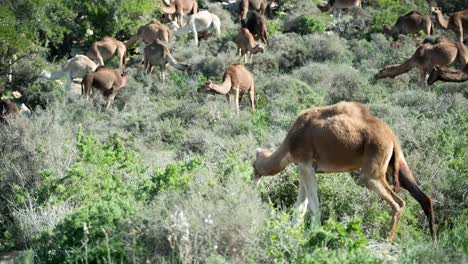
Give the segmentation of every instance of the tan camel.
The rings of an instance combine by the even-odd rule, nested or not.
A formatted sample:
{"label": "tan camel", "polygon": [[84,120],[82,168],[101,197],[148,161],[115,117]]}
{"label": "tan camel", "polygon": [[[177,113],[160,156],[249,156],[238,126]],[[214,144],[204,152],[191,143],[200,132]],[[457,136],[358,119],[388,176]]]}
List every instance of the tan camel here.
{"label": "tan camel", "polygon": [[340,20],[341,14],[341,10],[347,8],[355,8],[353,7],[361,8],[361,0],[328,0],[327,4],[323,5],[317,5],[317,6],[321,12],[328,12],[333,9],[334,11],[338,9],[338,17]]}
{"label": "tan camel", "polygon": [[239,18],[241,22],[241,25],[244,26],[247,18],[247,16],[249,9],[251,9],[258,12],[263,15],[267,14],[266,13],[266,10],[268,6],[268,1],[266,0],[240,0],[239,5]]}
{"label": "tan camel", "polygon": [[183,16],[190,15],[192,15],[198,13],[198,4],[196,0],[162,0],[161,7],[162,12],[171,16],[172,14],[176,14],[175,22],[179,24],[177,25],[183,26]]}
{"label": "tan camel", "polygon": [[398,18],[395,24],[392,28],[385,24],[383,29],[385,34],[391,36],[395,39],[397,39],[399,34],[418,34],[421,30],[427,35],[433,35],[433,25],[430,16],[427,16],[417,11],[412,11]]}
{"label": "tan camel", "polygon": [[[394,235],[405,205],[404,200],[397,194],[400,184],[420,203],[429,221],[432,238],[436,240],[436,233],[431,198],[424,193],[418,186],[405,160],[398,140],[391,130],[383,121],[372,115],[365,105],[353,102],[341,102],[334,105],[312,108],[305,111],[295,121],[282,143],[275,152],[265,149],[258,149],[256,159],[253,163],[255,174],[258,180],[262,176],[274,175],[280,173],[291,163],[297,164],[301,176],[300,181],[300,189],[296,203],[296,207],[304,218],[307,209],[312,211],[315,221],[319,221],[319,201],[317,191],[317,182],[315,173],[328,173],[351,172],[361,168],[359,179],[360,184],[375,192],[392,207],[392,219],[387,241],[392,241]],[[386,180],[386,173],[392,176],[395,183],[395,191],[391,189]]]}
{"label": "tan camel", "polygon": [[62,67],[61,71],[55,73],[51,73],[46,71],[42,71],[38,77],[43,78],[50,80],[56,80],[61,78],[66,75],[67,79],[66,88],[67,94],[71,89],[71,83],[74,78],[82,78],[88,73],[94,71],[97,67],[96,63],[86,56],[82,55],[77,55],[66,62],[66,64]]}
{"label": "tan camel", "polygon": [[172,55],[169,49],[165,44],[165,43],[157,39],[155,42],[145,47],[144,52],[144,66],[146,74],[151,74],[152,72],[153,66],[159,66],[160,71],[160,75],[163,83],[165,82],[165,70],[168,63],[175,68],[179,70],[183,71],[187,69],[191,69],[192,65],[178,62]]}
{"label": "tan camel", "polygon": [[253,36],[248,29],[242,27],[236,39],[236,43],[239,51],[239,56],[244,56],[244,63],[247,63],[247,53],[251,54],[249,55],[250,59],[249,60],[251,65],[252,61],[253,55],[259,52],[262,53],[264,52],[264,49],[262,45],[256,43]]}
{"label": "tan camel", "polygon": [[253,75],[250,71],[246,69],[244,65],[240,64],[231,64],[226,70],[223,77],[223,82],[220,84],[215,84],[210,80],[198,89],[198,92],[202,92],[214,94],[218,94],[225,95],[228,103],[231,103],[231,97],[230,93],[235,92],[235,102],[236,106],[237,114],[239,114],[239,104],[245,92],[249,92],[250,98],[251,107],[255,112],[255,88]]}
{"label": "tan camel", "polygon": [[255,39],[261,39],[263,43],[266,43],[269,47],[268,34],[267,25],[265,16],[255,11],[253,12],[252,12],[247,21],[245,24],[245,28],[246,28],[251,32]]}
{"label": "tan camel", "polygon": [[144,48],[149,44],[153,43],[157,39],[169,43],[171,35],[169,28],[165,25],[159,22],[152,20],[147,24],[139,28],[136,34],[126,41],[123,42],[128,50],[137,40],[140,40],[140,50],[142,57],[142,61],[144,56]]}
{"label": "tan camel", "polygon": [[100,66],[104,66],[104,62],[105,62],[111,59],[115,56],[118,56],[119,60],[119,67],[122,71],[125,69],[126,53],[127,52],[126,45],[122,42],[110,37],[104,37],[103,40],[93,43],[90,48],[86,54],[90,59],[94,61]]}
{"label": "tan camel", "polygon": [[430,73],[435,66],[445,67],[452,64],[458,60],[463,65],[468,64],[468,47],[458,42],[454,42],[444,37],[438,37],[433,44],[431,43],[425,43],[420,46],[409,60],[402,64],[387,65],[375,75],[375,79],[388,78],[393,78],[409,71],[413,68],[417,68],[421,73],[422,79],[421,81],[425,84],[427,74]]}
{"label": "tan camel", "polygon": [[31,113],[30,109],[23,103],[20,105],[20,109],[19,110],[15,103],[7,99],[0,98],[0,124],[3,123],[7,123],[9,119],[14,117],[19,114],[25,114],[30,115]]}
{"label": "tan camel", "polygon": [[435,67],[429,76],[428,80],[428,84],[431,85],[437,81],[452,82],[464,82],[468,81],[468,63],[463,70],[457,70],[455,71],[446,69],[442,69],[438,67]]}
{"label": "tan camel", "polygon": [[113,69],[109,69],[103,66],[99,66],[95,71],[87,74],[84,78],[82,82],[82,94],[87,100],[90,94],[96,95],[92,92],[93,88],[100,90],[107,99],[106,108],[109,108],[118,92],[124,87],[126,86],[128,77],[127,72],[120,74],[118,70]]}
{"label": "tan camel", "polygon": [[455,32],[458,36],[458,40],[463,43],[464,34],[467,34],[468,28],[468,10],[460,11],[455,13],[447,20],[444,16],[441,9],[438,7],[432,7],[431,9],[432,11],[436,16],[438,22],[440,26],[444,29],[449,29]]}

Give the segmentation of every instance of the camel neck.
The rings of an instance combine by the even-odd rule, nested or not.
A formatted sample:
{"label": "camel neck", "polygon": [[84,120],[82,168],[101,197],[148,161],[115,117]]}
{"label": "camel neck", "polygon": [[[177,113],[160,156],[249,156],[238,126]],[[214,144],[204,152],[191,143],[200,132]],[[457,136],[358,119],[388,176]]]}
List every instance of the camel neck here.
{"label": "camel neck", "polygon": [[222,95],[226,95],[231,89],[231,79],[229,75],[225,75],[223,82],[224,83],[218,84],[212,83],[211,88],[213,91],[217,93]]}
{"label": "camel neck", "polygon": [[436,14],[438,22],[442,28],[447,29],[448,27],[448,20],[446,19],[445,18],[441,12],[437,12]]}
{"label": "camel neck", "polygon": [[265,176],[270,175],[274,175],[280,172],[291,162],[289,158],[290,156],[287,147],[283,142],[276,151],[269,155],[265,156],[260,156],[256,158],[255,164],[255,168],[259,174]]}

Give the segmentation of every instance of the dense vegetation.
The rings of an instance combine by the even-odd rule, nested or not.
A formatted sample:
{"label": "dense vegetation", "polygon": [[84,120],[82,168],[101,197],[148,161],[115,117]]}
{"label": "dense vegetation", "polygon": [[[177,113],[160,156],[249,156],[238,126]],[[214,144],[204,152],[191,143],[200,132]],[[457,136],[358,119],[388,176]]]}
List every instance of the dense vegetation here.
{"label": "dense vegetation", "polygon": [[[205,40],[196,48],[190,38],[179,38],[170,45],[176,58],[195,64],[192,72],[182,73],[171,69],[165,85],[159,81],[156,74],[149,76],[143,74],[139,55],[133,55],[129,63],[130,80],[110,110],[103,109],[103,99],[91,103],[74,94],[66,95],[62,83],[37,79],[37,74],[44,69],[55,70],[72,54],[85,52],[90,43],[107,35],[125,40],[152,17],[160,18],[157,7],[150,0],[86,1],[56,0],[5,0],[0,7],[0,90],[7,98],[12,90],[20,90],[24,95],[21,100],[34,110],[31,117],[20,117],[0,127],[0,251],[23,250],[25,258],[33,258],[38,263],[142,263],[149,258],[151,262],[266,263],[376,263],[384,262],[427,263],[467,262],[468,254],[468,88],[466,84],[437,83],[430,87],[421,87],[418,72],[411,72],[395,79],[376,81],[372,77],[383,65],[402,62],[411,56],[417,47],[415,36],[402,37],[402,48],[391,48],[392,40],[381,33],[383,23],[394,23],[398,15],[415,8],[427,14],[430,9],[425,0],[406,5],[398,0],[367,1],[363,11],[351,11],[338,22],[319,12],[315,5],[319,1],[282,0],[276,15],[268,20],[272,46],[263,54],[255,55],[251,68],[255,76],[258,110],[252,113],[246,100],[242,102],[240,116],[222,97],[196,93],[196,89],[208,79],[220,81],[225,68],[239,59],[232,40],[239,30],[238,16],[222,9],[219,4],[201,1],[201,5],[222,18],[222,37]],[[388,246],[384,241],[390,222],[390,208],[376,195],[357,185],[350,174],[319,174],[319,192],[322,213],[321,226],[294,222],[292,207],[297,196],[298,176],[293,165],[280,175],[263,179],[258,186],[253,184],[251,163],[257,146],[275,146],[280,142],[297,114],[310,107],[335,103],[342,100],[366,102],[373,113],[385,121],[401,140],[406,159],[423,189],[433,197],[440,241],[432,245],[424,215],[416,201],[405,191],[401,192],[407,205],[393,244]],[[446,10],[459,10],[466,6],[466,1],[437,1]],[[6,62],[17,54],[12,84],[6,81]],[[437,35],[454,36],[449,32],[437,29]]]}

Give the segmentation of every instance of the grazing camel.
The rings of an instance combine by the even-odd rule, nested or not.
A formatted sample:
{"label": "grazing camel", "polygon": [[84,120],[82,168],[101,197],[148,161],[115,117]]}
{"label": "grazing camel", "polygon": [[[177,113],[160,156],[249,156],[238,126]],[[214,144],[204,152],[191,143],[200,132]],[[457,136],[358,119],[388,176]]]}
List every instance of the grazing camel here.
{"label": "grazing camel", "polygon": [[239,55],[240,57],[244,56],[244,63],[247,63],[247,53],[251,54],[249,55],[250,59],[249,60],[251,65],[252,61],[253,55],[259,52],[262,53],[264,52],[264,49],[262,45],[255,42],[254,38],[248,29],[242,27],[236,39],[236,43],[239,51]]}
{"label": "grazing camel", "polygon": [[455,32],[458,36],[458,40],[463,43],[464,34],[467,34],[468,28],[468,10],[460,11],[455,13],[447,20],[444,16],[441,9],[438,7],[432,7],[431,10],[436,16],[438,22],[440,26],[444,29],[449,29]]}
{"label": "grazing camel", "polygon": [[[360,184],[375,192],[392,207],[392,219],[387,241],[391,243],[406,202],[397,194],[400,184],[420,203],[429,221],[432,238],[436,240],[436,232],[431,198],[420,189],[405,160],[398,140],[391,130],[383,121],[372,115],[365,105],[354,102],[341,102],[334,105],[312,108],[305,111],[298,117],[290,129],[282,143],[275,152],[265,149],[258,149],[256,159],[253,163],[255,174],[257,181],[262,176],[275,175],[284,170],[291,162],[298,166],[300,174],[300,188],[295,208],[299,210],[303,219],[307,210],[311,210],[315,220],[319,222],[319,203],[315,173],[328,173],[351,172],[361,168],[359,179]],[[395,184],[395,191],[391,189],[386,180],[386,174],[391,175]]]}
{"label": "grazing camel", "polygon": [[125,68],[126,54],[127,50],[126,45],[122,42],[110,37],[104,37],[103,40],[93,43],[90,48],[86,54],[90,59],[94,61],[100,66],[104,66],[104,62],[105,62],[111,59],[115,56],[118,56],[119,60],[119,68],[123,71]]}
{"label": "grazing camel", "polygon": [[431,85],[437,81],[452,82],[464,82],[468,81],[468,63],[463,70],[459,70],[453,71],[454,70],[443,69],[438,67],[434,67],[433,71],[430,74],[428,80],[428,84]]}
{"label": "grazing camel", "polygon": [[192,32],[194,36],[195,45],[199,46],[198,45],[198,34],[200,33],[206,37],[210,35],[214,32],[216,36],[220,36],[221,32],[221,24],[220,20],[218,16],[207,11],[201,11],[196,14],[192,15],[188,18],[188,22],[181,28],[176,22],[169,23],[168,25],[176,34],[180,34]]}
{"label": "grazing camel", "polygon": [[468,47],[458,42],[454,42],[444,37],[438,37],[433,44],[429,43],[422,44],[416,51],[411,58],[402,64],[387,65],[375,75],[375,79],[388,78],[393,78],[409,71],[413,68],[417,68],[421,73],[423,84],[425,84],[427,74],[430,73],[435,66],[446,67],[459,60],[463,66],[468,63]]}
{"label": "grazing camel", "polygon": [[188,15],[192,15],[198,13],[198,4],[196,0],[162,0],[161,9],[164,14],[168,14],[170,17],[172,14],[176,14],[175,22],[182,26],[183,26],[183,16]]}
{"label": "grazing camel", "polygon": [[251,9],[258,12],[263,15],[267,14],[266,13],[266,10],[268,6],[268,1],[266,0],[240,0],[239,5],[239,17],[242,26],[245,26],[245,21],[246,23],[247,16],[249,9]]}
{"label": "grazing camel", "polygon": [[109,108],[118,92],[124,87],[126,86],[127,82],[128,76],[127,72],[120,74],[118,70],[112,69],[107,68],[103,66],[99,66],[95,71],[87,74],[83,79],[81,84],[82,86],[82,94],[87,100],[90,94],[96,94],[92,92],[93,88],[100,90],[107,99],[106,108]]}
{"label": "grazing camel", "polygon": [[19,111],[15,103],[14,103],[7,99],[0,99],[0,123],[6,123],[8,119],[19,113]]}
{"label": "grazing camel", "polygon": [[178,62],[172,55],[168,47],[161,41],[157,39],[155,42],[145,47],[144,52],[144,62],[145,74],[151,74],[152,72],[153,66],[159,66],[160,72],[160,76],[164,84],[165,81],[165,70],[168,63],[175,68],[179,70],[183,71],[187,69],[191,69],[192,65]]}
{"label": "grazing camel", "polygon": [[432,35],[434,31],[433,23],[432,22],[430,16],[427,16],[417,11],[412,11],[399,17],[394,25],[391,29],[386,23],[383,28],[385,34],[391,36],[395,39],[398,39],[398,34],[418,34],[421,30],[427,35]]}
{"label": "grazing camel", "polygon": [[74,78],[83,78],[87,73],[92,72],[97,68],[97,64],[85,55],[76,55],[76,56],[66,62],[66,63],[59,72],[51,73],[46,71],[42,71],[38,77],[43,78],[50,80],[56,80],[61,78],[65,75],[67,78],[66,88],[67,94],[71,89],[71,83]]}
{"label": "grazing camel", "polygon": [[236,106],[237,114],[239,114],[239,104],[242,98],[244,93],[248,91],[250,96],[250,101],[252,110],[255,111],[255,90],[254,79],[252,73],[246,69],[244,65],[240,64],[231,64],[226,70],[223,77],[223,82],[220,84],[215,84],[210,80],[199,88],[197,92],[202,92],[214,94],[218,94],[225,95],[228,103],[231,103],[231,97],[230,93],[235,92],[235,102]]}
{"label": "grazing camel", "polygon": [[259,13],[255,11],[254,10],[250,16],[245,24],[245,28],[247,28],[252,34],[256,40],[261,39],[262,42],[267,44],[269,46],[267,25],[265,17]]}
{"label": "grazing camel", "polygon": [[341,10],[345,8],[352,8],[354,7],[361,8],[361,0],[328,0],[327,4],[323,5],[317,5],[317,6],[321,12],[327,12],[331,10],[331,9],[336,10],[338,10],[338,17],[340,20],[341,16]]}
{"label": "grazing camel", "polygon": [[137,40],[140,40],[140,50],[142,57],[142,62],[144,55],[144,48],[149,44],[153,43],[157,39],[169,43],[171,35],[169,28],[165,25],[156,21],[152,20],[147,24],[143,26],[139,27],[137,33],[128,40],[123,42],[128,50]]}

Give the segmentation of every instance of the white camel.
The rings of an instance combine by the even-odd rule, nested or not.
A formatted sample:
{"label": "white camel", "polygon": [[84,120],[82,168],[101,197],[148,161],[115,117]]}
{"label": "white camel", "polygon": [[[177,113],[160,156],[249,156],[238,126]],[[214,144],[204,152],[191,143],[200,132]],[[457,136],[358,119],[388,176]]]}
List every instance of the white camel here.
{"label": "white camel", "polygon": [[42,71],[38,77],[43,78],[50,80],[56,80],[61,78],[65,75],[67,77],[66,90],[68,94],[71,89],[71,84],[74,78],[83,78],[87,73],[92,72],[97,68],[97,64],[85,55],[78,55],[67,61],[67,62],[62,68],[59,72],[51,73],[46,71]]}
{"label": "white camel", "polygon": [[219,18],[217,15],[213,14],[208,11],[204,10],[199,12],[196,14],[192,15],[188,18],[188,22],[181,28],[176,22],[172,22],[168,24],[168,27],[172,29],[176,34],[181,34],[193,32],[195,44],[198,46],[198,34],[201,34],[204,38],[210,35],[214,32],[218,37],[221,33],[221,23]]}

